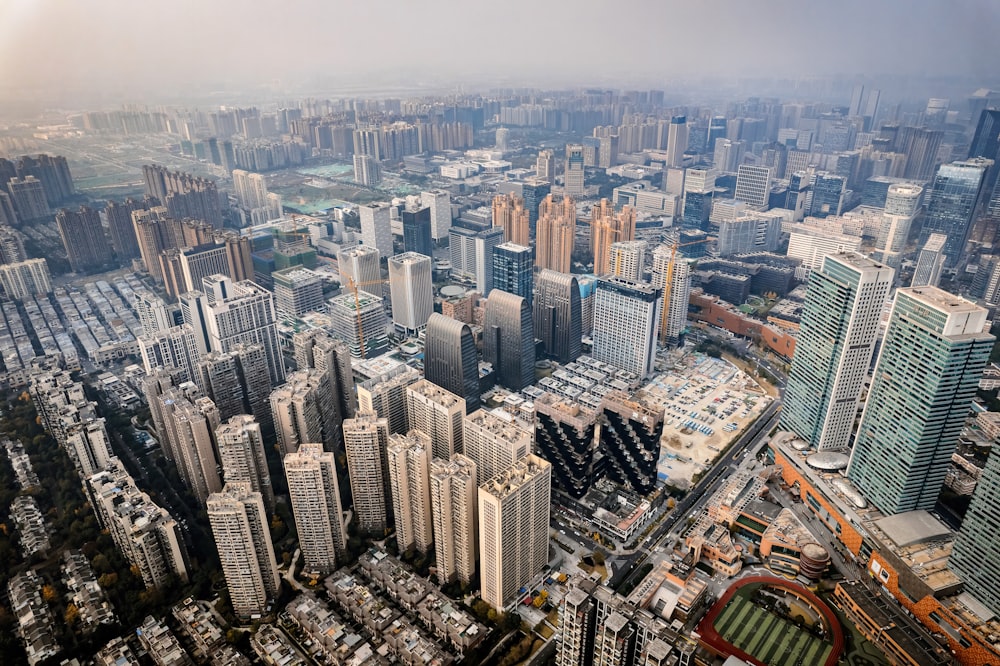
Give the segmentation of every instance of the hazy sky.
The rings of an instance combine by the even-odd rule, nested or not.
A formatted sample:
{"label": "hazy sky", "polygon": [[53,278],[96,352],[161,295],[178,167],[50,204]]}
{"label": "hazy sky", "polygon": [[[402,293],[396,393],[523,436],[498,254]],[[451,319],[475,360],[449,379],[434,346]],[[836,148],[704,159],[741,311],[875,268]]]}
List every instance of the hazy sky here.
{"label": "hazy sky", "polygon": [[126,95],[156,88],[173,93],[259,86],[289,90],[307,85],[395,81],[425,84],[506,80],[512,85],[606,83],[612,80],[659,83],[708,77],[906,74],[965,74],[983,79],[984,85],[1000,78],[1000,0],[636,0],[499,0],[491,2],[451,0],[0,0],[0,89],[69,90],[102,87]]}

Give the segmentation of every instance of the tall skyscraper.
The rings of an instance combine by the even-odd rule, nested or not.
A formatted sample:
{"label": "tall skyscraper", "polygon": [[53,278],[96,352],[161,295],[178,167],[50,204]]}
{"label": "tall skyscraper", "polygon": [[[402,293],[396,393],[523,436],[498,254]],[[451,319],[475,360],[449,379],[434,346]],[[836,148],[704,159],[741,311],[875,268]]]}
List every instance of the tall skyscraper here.
{"label": "tall skyscraper", "polygon": [[552,393],[547,392],[535,399],[535,425],[536,451],[553,465],[553,481],[556,486],[573,497],[581,498],[589,491],[595,476],[595,461],[598,442],[597,431],[601,412],[585,404],[575,402]]}
{"label": "tall skyscraper", "polygon": [[211,493],[219,492],[222,488],[222,481],[219,475],[219,464],[216,453],[217,449],[214,434],[220,423],[217,409],[211,399],[204,397],[190,399],[182,397],[174,390],[161,396],[161,400],[165,431],[159,434],[163,443],[173,451],[176,465],[182,479],[199,501],[204,502]]}
{"label": "tall skyscraper", "polygon": [[152,202],[148,200],[140,201],[130,198],[121,203],[111,201],[107,202],[105,209],[111,243],[119,261],[124,263],[141,257],[132,219],[132,211],[148,208]]}
{"label": "tall skyscraper", "polygon": [[949,560],[949,566],[964,580],[966,593],[971,592],[976,599],[984,604],[994,613],[1000,611],[1000,533],[996,521],[1000,499],[1000,454],[995,450],[991,450],[973,493],[972,500],[963,520]]}
{"label": "tall skyscraper", "polygon": [[345,293],[328,300],[328,309],[332,322],[332,331],[335,337],[343,341],[348,345],[352,358],[372,358],[388,351],[390,346],[387,334],[387,320],[382,298],[359,292],[357,299],[352,293]]}
{"label": "tall skyscraper", "polygon": [[360,245],[340,250],[337,255],[340,280],[342,285],[347,285],[353,280],[359,291],[363,291],[373,296],[381,298],[383,294],[379,252],[375,247],[366,245]]}
{"label": "tall skyscraper", "polygon": [[887,514],[933,509],[943,484],[956,445],[995,339],[984,331],[987,325],[988,310],[934,287],[898,289],[854,445],[847,476],[875,507]]}
{"label": "tall skyscraper", "polygon": [[318,312],[324,309],[323,290],[323,282],[320,274],[305,268],[297,266],[271,272],[275,300],[275,308],[278,315],[285,319],[292,319],[300,317],[309,312]]}
{"label": "tall skyscraper", "polygon": [[476,464],[469,458],[461,454],[455,454],[448,460],[432,459],[429,478],[435,552],[435,561],[439,581],[450,582],[456,579],[467,585],[473,578],[476,570],[478,541],[477,516],[478,490]]}
{"label": "tall skyscraper", "polygon": [[478,474],[478,481],[480,485],[490,478],[500,473],[531,452],[533,434],[514,423],[511,416],[504,412],[479,410],[466,416],[463,426],[463,436],[464,454],[475,463]]}
{"label": "tall skyscraper", "polygon": [[685,116],[673,116],[669,124],[666,148],[667,156],[667,167],[682,167],[684,160],[684,153],[687,149],[688,145],[688,126]]}
{"label": "tall skyscraper", "polygon": [[772,169],[766,166],[761,166],[741,164],[738,169],[734,198],[738,201],[742,201],[752,206],[762,207],[767,205],[770,192]]}
{"label": "tall skyscraper", "polygon": [[556,202],[550,193],[539,205],[539,213],[536,228],[536,267],[543,269],[549,269],[562,273],[569,273],[571,268],[571,257],[575,238],[576,212],[574,200],[567,196]]}
{"label": "tall skyscraper", "polygon": [[416,334],[425,327],[428,319],[433,312],[432,266],[430,257],[416,252],[407,252],[390,258],[388,264],[393,322],[397,330],[406,335]]}
{"label": "tall skyscraper", "polygon": [[814,217],[823,218],[830,216],[840,215],[844,207],[846,195],[846,177],[822,172],[816,175],[811,187],[812,191],[811,207],[809,214]]}
{"label": "tall skyscraper", "polygon": [[427,380],[464,399],[468,414],[479,408],[481,391],[479,383],[478,356],[475,341],[470,328],[467,324],[434,312],[428,319],[425,340],[424,372]]}
{"label": "tall skyscraper", "polygon": [[51,209],[47,203],[44,189],[41,181],[30,175],[23,178],[17,177],[11,178],[7,183],[7,188],[18,217],[22,223],[44,218],[51,215]]}
{"label": "tall skyscraper", "polygon": [[188,218],[205,221],[217,229],[222,228],[223,221],[219,197],[216,184],[211,180],[180,172],[171,172],[165,167],[158,165],[143,165],[143,173],[147,194],[156,197],[168,210],[171,217],[178,220]]}
{"label": "tall skyscraper", "polygon": [[104,232],[98,211],[83,205],[78,211],[63,209],[56,214],[56,224],[72,270],[77,273],[88,273],[112,268],[112,251]]}
{"label": "tall skyscraper", "polygon": [[856,418],[860,397],[879,335],[881,313],[892,286],[894,273],[891,268],[852,252],[825,256],[821,269],[811,274],[798,340],[786,390],[786,398],[781,419],[782,427],[794,432],[818,450],[843,449],[849,445]]}
{"label": "tall skyscraper", "polygon": [[345,418],[352,417],[357,407],[350,350],[344,342],[333,337],[327,330],[311,329],[293,335],[293,347],[297,368],[302,369],[314,369],[327,377],[337,410]]}
{"label": "tall skyscraper", "polygon": [[910,287],[938,286],[945,259],[944,250],[947,240],[947,235],[935,233],[930,235],[919,253],[911,282]]}
{"label": "tall skyscraper", "polygon": [[915,184],[894,184],[889,186],[882,216],[882,221],[876,241],[876,245],[881,261],[898,270],[902,262],[902,257],[910,231],[911,226],[919,211],[919,205],[923,188]]}
{"label": "tall skyscraper", "polygon": [[230,352],[212,352],[202,357],[195,363],[193,380],[207,396],[211,398],[218,408],[220,419],[224,421],[241,414],[253,414],[269,437],[273,430],[269,401],[271,388],[267,371],[267,358],[261,345],[235,345]]}
{"label": "tall skyscraper", "polygon": [[407,207],[400,210],[403,232],[403,246],[405,252],[415,252],[429,257],[433,256],[432,224],[430,207],[425,206]]}
{"label": "tall skyscraper", "polygon": [[581,354],[582,320],[582,309],[580,289],[576,278],[572,275],[543,269],[538,276],[533,312],[534,334],[536,338],[541,340],[544,354],[564,364],[574,360]]}
{"label": "tall skyscraper", "polygon": [[621,211],[616,212],[613,205],[606,199],[602,199],[599,204],[594,206],[592,210],[591,227],[591,245],[594,261],[594,275],[602,276],[610,274],[610,248],[613,243],[617,242],[634,240],[636,225],[636,210],[630,206],[624,206]]}
{"label": "tall skyscraper", "polygon": [[359,206],[359,212],[361,227],[361,232],[364,245],[376,248],[382,257],[389,257],[393,255],[393,249],[391,225],[391,206],[387,203],[375,203]]}
{"label": "tall skyscraper", "polygon": [[660,322],[661,290],[645,282],[630,282],[619,278],[608,277],[598,279],[595,289],[594,300],[593,348],[592,357],[641,377],[652,374]]}
{"label": "tall skyscraper", "polygon": [[523,199],[515,194],[511,193],[494,196],[492,204],[492,223],[494,228],[503,228],[505,243],[512,243],[522,246],[529,246],[531,242],[529,228],[530,217],[529,212],[525,207]]}
{"label": "tall skyscraper", "polygon": [[582,145],[574,144],[567,144],[565,150],[564,190],[566,195],[574,197],[585,196],[585,181],[584,148]]}
{"label": "tall skyscraper", "polygon": [[304,557],[306,570],[324,573],[336,571],[338,559],[346,556],[347,535],[341,503],[336,461],[333,453],[324,450],[320,443],[303,443],[297,452],[287,454],[284,458],[284,466],[290,501],[295,521],[299,544]]}
{"label": "tall skyscraper", "polygon": [[247,414],[234,415],[216,428],[215,435],[219,453],[223,483],[248,482],[252,490],[260,493],[269,512],[274,512],[275,498],[267,463],[261,427],[253,417]]}
{"label": "tall skyscraper", "polygon": [[275,220],[280,220],[283,215],[280,196],[268,191],[265,176],[258,173],[250,173],[243,170],[237,169],[232,171],[233,185],[241,213],[251,225],[259,225]]}
{"label": "tall skyscraper", "polygon": [[535,455],[529,455],[480,485],[479,493],[479,510],[480,528],[479,551],[481,567],[481,596],[484,601],[494,608],[502,609],[511,598],[545,566],[548,556],[551,483],[551,464]]}
{"label": "tall skyscraper", "polygon": [[416,430],[426,434],[430,439],[433,458],[449,460],[454,453],[461,453],[463,449],[463,421],[466,413],[465,400],[425,379],[405,387],[407,424],[410,431]]}
{"label": "tall skyscraper", "polygon": [[430,208],[431,214],[431,231],[433,240],[438,241],[448,237],[448,233],[451,226],[452,219],[450,194],[444,190],[432,190],[421,193],[421,204]]}
{"label": "tall skyscraper", "polygon": [[84,478],[89,477],[108,467],[113,454],[104,419],[98,418],[83,422],[79,422],[69,426],[66,430],[64,447],[71,453],[71,458]]}
{"label": "tall skyscraper", "polygon": [[994,166],[993,161],[983,158],[974,158],[969,160],[941,165],[938,169],[927,197],[926,211],[921,233],[921,242],[925,242],[931,233],[945,234],[947,240],[945,246],[946,266],[954,267],[963,255],[971,231],[973,216],[981,195],[987,171]]}
{"label": "tall skyscraper", "polygon": [[390,435],[387,450],[387,459],[392,503],[395,522],[397,544],[400,551],[404,552],[412,549],[425,554],[429,551],[433,541],[433,520],[430,501],[431,497],[429,473],[431,464],[431,441],[428,435],[418,430],[413,430],[405,435],[397,434]]}
{"label": "tall skyscraper", "polygon": [[267,359],[269,379],[272,385],[279,385],[285,378],[285,369],[277,332],[277,321],[273,294],[251,281],[234,282],[224,275],[215,275],[203,279],[204,293],[190,292],[181,299],[184,322],[191,325],[199,342],[199,348],[210,351],[227,352],[240,344],[257,344],[263,347]]}
{"label": "tall skyscraper", "polygon": [[[691,268],[692,262],[681,256],[675,255],[671,246],[659,245],[653,253],[653,264],[651,284],[663,291],[663,298],[667,301],[660,306],[666,309],[665,315],[661,314],[661,326],[665,326],[665,330],[660,333],[667,343],[673,345],[679,343],[681,333],[687,328],[689,300],[691,288]],[[674,266],[672,271],[670,287],[667,291],[666,285],[671,257],[673,257]]]}
{"label": "tall skyscraper", "polygon": [[539,151],[536,161],[536,177],[550,184],[554,184],[555,174],[555,164],[553,151],[547,149]]}
{"label": "tall skyscraper", "polygon": [[270,402],[277,442],[283,455],[296,451],[302,443],[321,442],[328,451],[338,450],[341,439],[340,427],[344,416],[338,412],[336,399],[328,374],[313,369],[295,371],[289,375],[286,382],[271,393]]}
{"label": "tall skyscraper", "polygon": [[276,562],[264,503],[260,493],[252,491],[249,482],[236,482],[225,486],[221,492],[212,494],[207,501],[208,516],[235,614],[244,621],[266,613],[269,602],[277,597],[282,584]]}
{"label": "tall skyscraper", "polygon": [[484,296],[488,296],[493,288],[493,255],[495,248],[503,243],[503,230],[499,228],[492,228],[474,234],[472,239],[471,268],[476,285],[476,290]]}
{"label": "tall skyscraper", "polygon": [[608,266],[610,275],[632,281],[642,281],[643,271],[647,243],[643,241],[621,241],[610,244]]}
{"label": "tall skyscraper", "polygon": [[359,531],[375,538],[383,539],[392,520],[387,463],[387,449],[389,437],[388,421],[372,412],[360,410],[355,417],[344,421],[343,428],[345,448],[355,517]]}
{"label": "tall skyscraper", "polygon": [[534,254],[532,248],[510,242],[506,242],[493,249],[493,288],[517,295],[526,299],[530,306],[533,300],[533,276]]}
{"label": "tall skyscraper", "polygon": [[532,312],[527,299],[497,289],[492,292],[485,306],[483,336],[484,360],[493,364],[496,373],[497,383],[511,390],[518,391],[534,383],[534,372],[535,354]]}

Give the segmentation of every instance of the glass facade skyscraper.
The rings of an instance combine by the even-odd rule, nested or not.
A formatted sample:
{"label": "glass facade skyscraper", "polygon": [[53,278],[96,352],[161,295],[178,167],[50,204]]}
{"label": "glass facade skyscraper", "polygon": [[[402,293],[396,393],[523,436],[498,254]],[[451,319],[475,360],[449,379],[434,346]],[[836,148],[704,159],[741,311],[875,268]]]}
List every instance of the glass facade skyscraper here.
{"label": "glass facade skyscraper", "polygon": [[533,301],[533,275],[534,253],[532,248],[508,242],[497,246],[493,251],[493,288],[502,290],[525,298],[530,306]]}
{"label": "glass facade skyscraper", "polygon": [[921,245],[925,243],[931,233],[940,233],[947,236],[945,247],[946,265],[955,266],[961,258],[971,230],[973,217],[988,170],[993,164],[992,160],[981,158],[972,159],[940,165],[934,178],[927,200],[927,207],[920,240]]}
{"label": "glass facade skyscraper", "polygon": [[498,384],[513,391],[521,390],[534,383],[534,365],[535,361],[534,332],[531,308],[525,298],[495,288],[486,302],[484,317],[483,339],[484,359],[494,367]]}
{"label": "glass facade skyscraper", "polygon": [[934,287],[898,289],[857,436],[847,476],[875,507],[887,514],[934,508],[949,467],[950,460],[995,339],[983,330],[987,323],[988,310]]}
{"label": "glass facade skyscraper", "polygon": [[478,355],[474,338],[469,325],[438,313],[432,313],[428,319],[425,334],[425,347],[424,368],[425,378],[440,387],[465,399],[467,413],[472,413],[480,407],[480,390],[478,368]]}
{"label": "glass facade skyscraper", "polygon": [[1000,551],[1000,452],[993,450],[989,455],[964,518],[949,561],[949,566],[960,575],[966,585],[966,589],[995,613],[1000,613],[1000,560],[997,556]]}
{"label": "glass facade skyscraper", "polygon": [[892,286],[894,271],[859,254],[842,253],[826,256],[820,269],[811,275],[795,353],[788,381],[781,421],[783,428],[794,432],[818,450],[842,449],[848,447],[857,412],[859,399],[875,348],[883,305]]}
{"label": "glass facade skyscraper", "polygon": [[581,353],[582,319],[582,300],[578,281],[574,275],[543,269],[538,276],[537,294],[533,306],[533,315],[536,339],[541,340],[544,354],[564,364],[575,360]]}

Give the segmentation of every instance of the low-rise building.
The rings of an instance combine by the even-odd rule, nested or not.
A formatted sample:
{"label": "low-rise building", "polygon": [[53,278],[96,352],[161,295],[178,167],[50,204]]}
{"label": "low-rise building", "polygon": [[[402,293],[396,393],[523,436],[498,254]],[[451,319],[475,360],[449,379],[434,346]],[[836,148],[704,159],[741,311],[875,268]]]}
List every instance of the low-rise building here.
{"label": "low-rise building", "polygon": [[77,628],[86,633],[94,630],[100,625],[113,624],[116,620],[113,608],[104,591],[98,582],[97,577],[85,555],[80,550],[66,550],[63,555],[64,562],[62,567],[63,583],[69,593],[66,600],[78,610]]}
{"label": "low-rise building", "polygon": [[42,581],[35,571],[29,569],[12,577],[8,582],[7,588],[9,604],[18,623],[17,632],[24,646],[29,664],[31,666],[58,654],[61,648],[55,637],[55,624],[51,612],[42,597]]}
{"label": "low-rise building", "polygon": [[153,661],[158,666],[193,666],[193,662],[190,656],[182,647],[173,632],[161,621],[156,619],[151,616],[147,616],[142,624],[136,628],[136,634],[142,646]]}

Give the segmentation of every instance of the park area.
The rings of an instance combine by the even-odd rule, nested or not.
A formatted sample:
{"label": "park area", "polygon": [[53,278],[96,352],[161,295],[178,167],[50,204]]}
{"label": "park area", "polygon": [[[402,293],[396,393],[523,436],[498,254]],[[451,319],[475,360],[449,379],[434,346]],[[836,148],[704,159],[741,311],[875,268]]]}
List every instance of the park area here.
{"label": "park area", "polygon": [[751,577],[742,580],[730,587],[702,621],[698,629],[704,643],[719,654],[732,655],[761,666],[831,666],[837,663],[844,646],[843,634],[836,616],[819,598],[799,586],[768,577]]}
{"label": "park area", "polygon": [[683,490],[691,486],[695,477],[704,471],[770,404],[771,399],[750,376],[726,360],[695,352],[679,357],[672,370],[658,376],[644,390],[653,403],[663,405],[665,410],[663,431],[657,473],[661,482]]}

